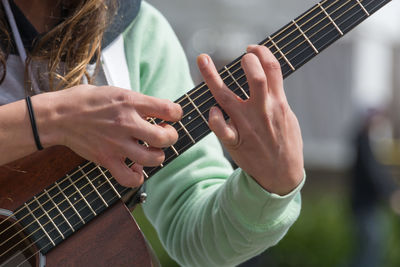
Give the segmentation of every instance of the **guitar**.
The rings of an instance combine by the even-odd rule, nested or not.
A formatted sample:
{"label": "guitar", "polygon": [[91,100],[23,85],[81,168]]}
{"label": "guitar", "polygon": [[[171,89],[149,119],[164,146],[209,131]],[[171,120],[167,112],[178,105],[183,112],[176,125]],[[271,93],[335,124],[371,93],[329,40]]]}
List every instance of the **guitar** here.
{"label": "guitar", "polygon": [[[129,200],[134,199],[137,190],[121,187],[106,169],[80,157],[66,147],[55,146],[0,167],[0,266],[117,266],[153,266],[144,238],[125,204]],[[268,47],[279,60],[284,79],[368,17],[391,0],[322,0],[260,43]],[[143,175],[148,179],[209,133],[208,122],[208,112],[211,107],[217,104],[206,84],[201,83],[174,102],[181,104],[184,113],[182,120],[176,123],[169,123],[178,131],[179,139],[175,145],[164,149],[166,159],[162,166],[143,168]],[[249,98],[249,90],[245,75],[240,65],[242,55],[218,71],[221,77],[229,88],[244,100]],[[151,118],[150,123],[159,124],[161,120]],[[128,165],[134,164],[127,160]],[[229,117],[224,113],[225,119]]]}

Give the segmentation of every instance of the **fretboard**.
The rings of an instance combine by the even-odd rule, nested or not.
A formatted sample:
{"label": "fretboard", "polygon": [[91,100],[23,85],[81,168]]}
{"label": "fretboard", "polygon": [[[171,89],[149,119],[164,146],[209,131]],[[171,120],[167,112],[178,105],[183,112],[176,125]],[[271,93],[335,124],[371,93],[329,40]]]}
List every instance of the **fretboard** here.
{"label": "fretboard", "polygon": [[[86,162],[69,173],[44,191],[27,202],[14,212],[31,239],[44,254],[54,247],[106,209],[131,190],[120,186],[107,170],[90,162]],[[285,78],[295,71],[380,8],[391,0],[327,0],[318,3],[298,17],[260,43],[270,49],[279,61]],[[184,112],[182,120],[171,124],[178,132],[179,138],[176,144],[164,149],[166,159],[162,166],[155,167],[145,167],[143,172],[146,180],[163,168],[211,132],[208,126],[208,114],[211,107],[217,104],[206,84],[201,83],[174,102],[181,104]],[[246,78],[240,64],[242,55],[218,71],[221,77],[229,88],[244,100],[250,97],[249,89]],[[156,118],[152,123],[161,123]],[[228,115],[224,113],[225,118],[228,119]]]}

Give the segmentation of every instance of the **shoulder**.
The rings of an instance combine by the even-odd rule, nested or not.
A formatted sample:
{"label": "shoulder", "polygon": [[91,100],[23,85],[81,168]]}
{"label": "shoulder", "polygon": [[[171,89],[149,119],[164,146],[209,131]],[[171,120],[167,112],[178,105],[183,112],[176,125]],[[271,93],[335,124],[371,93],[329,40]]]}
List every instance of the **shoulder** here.
{"label": "shoulder", "polygon": [[170,25],[164,16],[154,7],[147,2],[143,1],[141,5],[140,10],[136,18],[126,29],[123,34],[125,38],[132,38],[144,40],[151,38],[153,42],[168,37],[175,36],[172,29]]}

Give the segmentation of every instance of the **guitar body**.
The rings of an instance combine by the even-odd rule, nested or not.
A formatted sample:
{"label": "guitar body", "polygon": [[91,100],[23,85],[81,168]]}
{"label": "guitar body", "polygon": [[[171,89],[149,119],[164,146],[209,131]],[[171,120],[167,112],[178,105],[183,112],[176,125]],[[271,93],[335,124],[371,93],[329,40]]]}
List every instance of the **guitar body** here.
{"label": "guitar body", "polygon": [[[130,212],[121,200],[112,206],[45,255],[45,266],[152,266],[151,257],[145,239]],[[9,164],[0,167],[0,209],[4,210],[13,211],[37,194],[84,161],[84,160],[67,148],[59,146],[50,148]],[[20,266],[39,266],[39,257],[35,256],[31,258],[30,264]],[[35,248],[33,245],[25,257],[28,257],[34,253]],[[0,257],[0,266],[8,260]],[[15,266],[14,263],[9,263],[4,266]],[[0,221],[8,216],[2,215]],[[15,233],[21,228],[15,227]],[[1,252],[9,248],[0,248]],[[6,227],[1,226],[0,232]],[[17,251],[10,252],[11,256]],[[25,247],[30,246],[25,242]]]}

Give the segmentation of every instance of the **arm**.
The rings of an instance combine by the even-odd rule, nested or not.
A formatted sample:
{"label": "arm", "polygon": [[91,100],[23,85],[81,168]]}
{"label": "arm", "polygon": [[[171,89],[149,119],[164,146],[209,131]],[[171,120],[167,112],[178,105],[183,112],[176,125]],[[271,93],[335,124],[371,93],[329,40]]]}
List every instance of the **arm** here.
{"label": "arm", "polygon": [[[290,193],[283,196],[266,191],[248,174],[239,168],[233,173],[229,163],[224,157],[218,141],[214,135],[209,135],[151,178],[147,183],[148,200],[143,206],[145,213],[157,230],[162,242],[172,257],[182,265],[189,266],[227,266],[236,265],[260,253],[280,240],[299,215],[301,203],[299,191],[304,181],[302,172],[295,187]],[[167,97],[173,101],[193,87],[185,57],[176,37],[167,23],[160,14],[144,2],[136,22],[125,34],[125,48],[133,88],[140,88],[142,92],[159,97]],[[263,169],[266,174],[270,170]]]}
{"label": "arm", "polygon": [[[168,125],[152,125],[146,121],[146,117],[153,116],[167,120],[178,120],[182,114],[179,106],[167,100],[163,100],[118,88],[109,86],[99,87],[88,85],[81,85],[66,90],[36,95],[32,99],[39,135],[43,146],[63,145],[67,146],[84,158],[95,162],[109,169],[120,184],[127,186],[138,186],[143,182],[142,166],[157,166],[163,162],[164,154],[160,148],[174,143],[178,137],[174,128]],[[4,164],[33,153],[36,149],[25,102],[21,100],[16,102],[0,106],[0,164]],[[138,163],[129,168],[123,163],[127,157]],[[150,144],[150,149],[138,144],[137,140],[143,140]]]}

